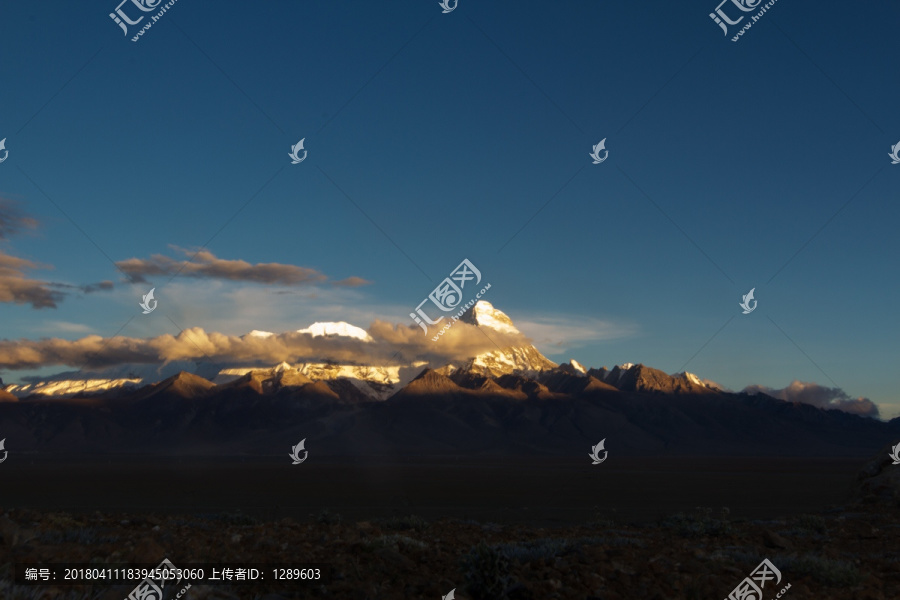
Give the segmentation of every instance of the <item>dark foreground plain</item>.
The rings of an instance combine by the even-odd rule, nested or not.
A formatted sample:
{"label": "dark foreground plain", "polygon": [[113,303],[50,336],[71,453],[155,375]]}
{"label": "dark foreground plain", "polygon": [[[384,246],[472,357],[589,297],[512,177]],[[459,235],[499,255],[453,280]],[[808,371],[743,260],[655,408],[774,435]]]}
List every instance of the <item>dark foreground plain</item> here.
{"label": "dark foreground plain", "polygon": [[613,516],[634,521],[654,520],[663,515],[700,506],[729,508],[735,516],[762,518],[821,509],[847,501],[855,475],[865,461],[858,459],[660,457],[611,457],[599,465],[592,465],[588,453],[564,459],[434,456],[407,459],[370,457],[367,461],[333,458],[322,461],[312,457],[301,465],[292,465],[289,456],[260,458],[86,457],[17,456],[2,466],[0,500],[4,508],[33,508],[41,510],[127,512],[138,510],[171,513],[240,511],[258,518],[303,518],[326,509],[356,520],[413,512],[425,518],[464,518],[539,526],[567,525]]}
{"label": "dark foreground plain", "polygon": [[18,455],[0,469],[0,570],[0,599],[122,600],[131,587],[18,587],[9,585],[11,564],[25,562],[155,563],[167,557],[178,567],[192,563],[329,563],[334,577],[326,584],[194,585],[184,597],[190,600],[276,600],[292,598],[440,598],[455,587],[459,600],[565,598],[589,600],[723,599],[766,557],[782,571],[782,582],[764,588],[766,600],[791,584],[783,599],[891,600],[900,597],[900,511],[895,504],[863,503],[853,496],[858,473],[866,461],[855,459],[672,457],[610,459],[594,467],[585,452],[584,460],[430,457],[421,460],[371,457],[366,463],[332,458],[292,466],[288,457],[202,459],[133,457],[60,459]]}

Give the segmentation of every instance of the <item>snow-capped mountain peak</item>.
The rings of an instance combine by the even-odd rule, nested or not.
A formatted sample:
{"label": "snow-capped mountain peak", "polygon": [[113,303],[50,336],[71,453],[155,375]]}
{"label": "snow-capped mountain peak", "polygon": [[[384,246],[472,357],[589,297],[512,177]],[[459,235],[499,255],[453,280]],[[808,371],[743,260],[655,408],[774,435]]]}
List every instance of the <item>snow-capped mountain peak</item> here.
{"label": "snow-capped mountain peak", "polygon": [[711,380],[706,379],[702,379],[698,376],[692,373],[685,371],[673,374],[673,377],[681,378],[695,385],[701,386],[715,390],[720,390],[724,392],[725,388],[719,384]]}
{"label": "snow-capped mountain peak", "polygon": [[518,334],[522,333],[513,325],[511,320],[506,314],[499,310],[494,308],[493,305],[486,301],[480,300],[460,319],[463,321],[481,327],[489,328],[503,333]]}
{"label": "snow-capped mountain peak", "polygon": [[694,384],[699,385],[706,385],[694,374],[686,371],[681,373],[676,374],[675,376],[681,376],[685,379]]}
{"label": "snow-capped mountain peak", "polygon": [[[527,344],[519,346],[511,346],[483,353],[471,358],[457,370],[464,372],[493,376],[513,373],[527,375],[533,375],[556,367],[558,365],[545,357],[532,345]],[[521,334],[506,314],[492,306],[489,302],[479,301],[459,319],[475,326],[509,334]],[[448,373],[456,371],[456,367],[449,365],[443,369]]]}
{"label": "snow-capped mountain peak", "polygon": [[366,341],[371,341],[372,339],[367,332],[363,329],[342,321],[338,322],[317,322],[304,329],[297,330],[298,333],[310,334],[314,337],[321,336],[336,336],[351,337]]}

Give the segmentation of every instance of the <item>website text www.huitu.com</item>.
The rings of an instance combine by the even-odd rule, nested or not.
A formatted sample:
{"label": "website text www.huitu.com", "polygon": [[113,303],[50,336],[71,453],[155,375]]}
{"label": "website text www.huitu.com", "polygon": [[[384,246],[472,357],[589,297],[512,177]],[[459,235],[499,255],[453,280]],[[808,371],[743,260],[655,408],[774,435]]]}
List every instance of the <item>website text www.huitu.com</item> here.
{"label": "website text www.huitu.com", "polygon": [[449,317],[451,320],[447,322],[444,326],[432,339],[432,341],[437,341],[454,323],[458,321],[461,316],[478,301],[485,292],[492,286],[489,283],[476,294],[474,299],[464,304],[456,314]]}
{"label": "website text www.huitu.com", "polygon": [[753,26],[778,0],[771,0],[765,4],[757,14],[750,17],[751,20],[746,23],[731,40],[733,42],[737,42],[743,34]]}
{"label": "website text www.huitu.com", "polygon": [[131,38],[131,42],[137,42],[141,36],[159,20],[165,12],[174,5],[177,0],[171,0],[165,4],[157,14],[151,16],[149,21],[138,31],[136,35]]}

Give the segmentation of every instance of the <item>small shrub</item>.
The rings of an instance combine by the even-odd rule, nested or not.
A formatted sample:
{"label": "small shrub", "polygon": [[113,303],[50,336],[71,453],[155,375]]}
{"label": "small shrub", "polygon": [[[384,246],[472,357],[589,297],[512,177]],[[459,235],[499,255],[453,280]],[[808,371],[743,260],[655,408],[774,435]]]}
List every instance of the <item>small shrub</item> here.
{"label": "small shrub", "polygon": [[646,543],[639,539],[623,536],[597,536],[581,538],[577,540],[578,545],[591,546],[614,547],[637,547],[642,548],[646,547]]}
{"label": "small shrub", "polygon": [[463,559],[462,568],[468,591],[474,600],[500,600],[506,597],[512,583],[511,564],[508,556],[499,548],[489,546],[483,542],[473,547]]}
{"label": "small shrub", "polygon": [[239,511],[234,512],[214,513],[202,513],[197,515],[197,517],[204,520],[221,522],[231,526],[253,525],[257,525],[261,522],[256,518],[250,515],[246,515]]}
{"label": "small shrub", "polygon": [[499,544],[494,548],[510,559],[521,563],[525,563],[543,559],[549,560],[575,550],[578,545],[567,539],[548,538],[528,542]]}
{"label": "small shrub", "polygon": [[827,533],[827,520],[818,515],[803,514],[796,517],[795,524],[797,528],[806,531],[821,534]]}
{"label": "small shrub", "polygon": [[57,528],[72,529],[83,525],[83,521],[78,521],[72,518],[72,516],[68,513],[53,513],[44,515],[42,520],[44,524]]}
{"label": "small shrub", "polygon": [[[7,600],[43,600],[49,597],[47,590],[40,586],[27,586],[13,585],[12,582],[0,580],[0,598]],[[55,600],[91,600],[92,595],[90,592],[71,590],[62,591],[57,588],[57,590],[52,597]]]}
{"label": "small shrub", "polygon": [[494,547],[510,559],[522,564],[543,559],[550,560],[575,552],[586,546],[604,547],[608,548],[628,546],[633,547],[645,547],[645,543],[640,540],[618,536],[594,536],[571,539],[565,538],[548,538],[524,542],[498,544]]}
{"label": "small shrub", "polygon": [[717,517],[711,508],[696,508],[693,514],[677,513],[667,517],[660,522],[660,526],[674,529],[678,534],[684,537],[717,537],[731,534],[732,530],[728,517],[730,513],[729,509],[723,507]]}
{"label": "small shrub", "polygon": [[616,509],[612,509],[612,510],[595,506],[594,509],[594,517],[587,523],[590,525],[598,528],[611,529],[616,527],[617,525],[618,514]]}
{"label": "small shrub", "polygon": [[394,517],[382,519],[376,521],[379,525],[385,529],[395,531],[407,531],[411,530],[420,532],[424,531],[428,528],[429,523],[419,516],[412,515],[400,517]]}
{"label": "small shrub", "polygon": [[863,577],[856,566],[849,562],[837,559],[829,559],[810,554],[797,557],[791,557],[779,558],[776,564],[782,572],[786,570],[814,577],[817,581],[838,587],[849,587],[857,585],[862,581]]}
{"label": "small shrub", "polygon": [[336,525],[341,523],[342,519],[341,515],[337,513],[330,512],[328,508],[325,508],[316,515],[315,515],[314,519],[317,523],[325,525]]}
{"label": "small shrub", "polygon": [[757,550],[734,546],[728,546],[716,552],[717,557],[721,553],[724,561],[734,563],[736,567],[739,565],[746,570],[755,568],[765,557],[761,556]]}
{"label": "small shrub", "polygon": [[377,537],[364,543],[368,549],[389,548],[398,551],[402,549],[408,549],[423,550],[428,548],[427,544],[419,540],[407,536],[396,534],[390,534]]}
{"label": "small shrub", "polygon": [[117,542],[121,539],[119,536],[101,535],[97,529],[93,528],[79,528],[65,531],[49,531],[38,534],[37,539],[40,543],[47,544],[60,544],[71,543],[86,546],[101,544],[112,544]]}

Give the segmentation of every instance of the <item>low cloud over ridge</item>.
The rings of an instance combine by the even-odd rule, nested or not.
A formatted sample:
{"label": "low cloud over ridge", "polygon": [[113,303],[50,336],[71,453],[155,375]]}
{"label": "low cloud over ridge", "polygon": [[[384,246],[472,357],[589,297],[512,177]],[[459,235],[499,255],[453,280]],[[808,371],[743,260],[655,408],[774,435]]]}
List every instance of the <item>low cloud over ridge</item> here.
{"label": "low cloud over ridge", "polygon": [[879,410],[876,404],[867,398],[853,398],[842,389],[825,387],[815,383],[794,380],[791,384],[781,390],[759,385],[753,385],[746,387],[743,391],[750,394],[762,393],[789,402],[799,402],[823,409],[835,409],[854,414],[875,418],[879,417]]}
{"label": "low cloud over ridge", "polygon": [[186,329],[176,336],[164,335],[152,338],[140,338],[88,336],[77,340],[50,339],[32,340],[0,340],[0,368],[11,370],[31,369],[61,365],[98,369],[131,363],[156,364],[182,360],[204,360],[222,364],[251,364],[270,365],[285,361],[291,363],[329,359],[339,362],[375,365],[408,364],[416,360],[423,360],[435,364],[444,364],[503,347],[531,343],[523,336],[489,331],[490,337],[476,333],[473,326],[459,321],[435,343],[418,326],[396,325],[376,320],[368,329],[372,342],[341,336],[313,336],[307,333],[289,332],[266,337],[229,335],[206,331],[198,327]]}

